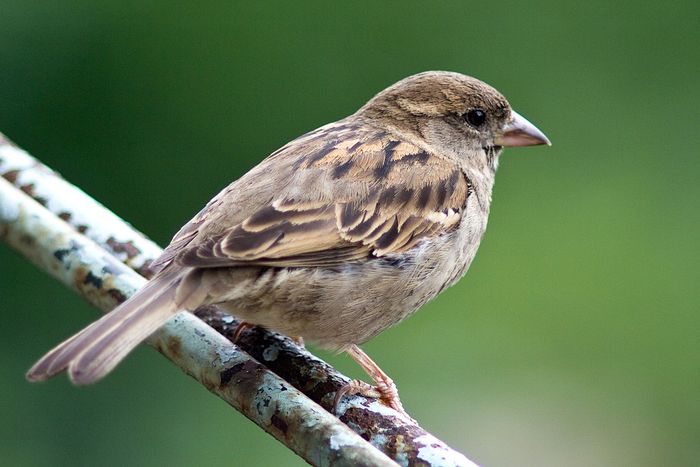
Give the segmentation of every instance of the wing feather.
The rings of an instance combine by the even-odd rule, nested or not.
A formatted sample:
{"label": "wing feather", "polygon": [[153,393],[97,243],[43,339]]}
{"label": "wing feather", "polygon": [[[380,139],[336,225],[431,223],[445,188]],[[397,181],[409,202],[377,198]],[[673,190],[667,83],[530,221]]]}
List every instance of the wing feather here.
{"label": "wing feather", "polygon": [[[185,266],[201,268],[252,265],[283,267],[309,267],[332,266],[351,261],[362,261],[408,250],[421,241],[453,230],[458,224],[472,190],[470,182],[456,164],[385,132],[361,130],[356,127],[340,124],[330,126],[302,137],[276,152],[241,179],[229,186],[177,234],[163,256],[154,263],[163,267],[173,261]],[[248,206],[248,211],[242,212],[240,206]]]}

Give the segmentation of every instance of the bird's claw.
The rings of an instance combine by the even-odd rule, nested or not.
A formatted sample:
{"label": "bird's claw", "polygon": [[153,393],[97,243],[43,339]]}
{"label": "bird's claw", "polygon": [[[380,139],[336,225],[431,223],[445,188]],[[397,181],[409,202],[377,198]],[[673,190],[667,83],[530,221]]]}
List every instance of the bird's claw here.
{"label": "bird's claw", "polygon": [[333,410],[336,415],[339,404],[343,397],[347,395],[361,395],[369,398],[374,399],[398,412],[409,420],[414,421],[408,414],[402,406],[396,386],[391,379],[378,381],[375,387],[363,381],[355,379],[349,382],[340,388],[335,394]]}

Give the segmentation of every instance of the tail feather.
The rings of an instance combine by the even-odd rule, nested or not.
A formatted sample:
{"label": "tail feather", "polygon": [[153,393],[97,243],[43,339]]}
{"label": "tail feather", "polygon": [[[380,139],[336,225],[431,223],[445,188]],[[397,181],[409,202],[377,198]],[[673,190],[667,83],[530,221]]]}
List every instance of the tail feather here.
{"label": "tail feather", "polygon": [[26,376],[29,381],[43,381],[67,369],[71,380],[76,384],[89,384],[106,375],[134,348],[167,321],[181,306],[176,301],[177,290],[184,273],[180,271],[160,275],[150,281],[133,296],[112,311],[56,347],[39,360],[28,372]]}
{"label": "tail feather", "polygon": [[[97,320],[70,338],[66,340],[54,348],[45,355],[36,363],[32,367],[26,374],[26,377],[30,382],[43,381],[66,369],[69,359],[62,358],[62,354],[75,353],[70,351],[75,349],[75,344],[82,336],[99,323]],[[65,360],[65,364],[60,363]]]}

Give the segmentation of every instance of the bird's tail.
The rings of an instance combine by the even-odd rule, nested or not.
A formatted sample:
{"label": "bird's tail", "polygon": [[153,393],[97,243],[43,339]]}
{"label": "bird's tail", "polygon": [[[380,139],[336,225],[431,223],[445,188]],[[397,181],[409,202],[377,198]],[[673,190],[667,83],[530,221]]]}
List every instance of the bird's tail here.
{"label": "bird's tail", "polygon": [[162,325],[179,310],[189,305],[198,284],[194,284],[192,270],[181,270],[159,274],[129,299],[113,310],[72,337],[63,342],[42,357],[26,374],[27,379],[32,382],[46,380],[66,369],[72,382],[81,385],[93,383],[107,374],[132,350]]}

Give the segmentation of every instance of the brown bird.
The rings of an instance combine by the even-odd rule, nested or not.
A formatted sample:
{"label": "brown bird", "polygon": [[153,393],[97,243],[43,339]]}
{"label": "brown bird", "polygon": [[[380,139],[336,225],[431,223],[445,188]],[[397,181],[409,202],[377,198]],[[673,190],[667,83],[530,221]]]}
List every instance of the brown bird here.
{"label": "brown bird", "polygon": [[348,352],[375,382],[376,387],[356,380],[337,393],[336,402],[346,393],[362,393],[380,398],[403,413],[396,388],[390,378],[357,346],[402,320],[465,274],[485,232],[501,147],[551,144],[544,134],[517,113],[497,90],[474,78],[452,72],[427,72],[408,77],[379,93],[353,115],[303,135],[278,150],[218,194],[178,233],[153,266],[158,274],[126,302],[49,352],[27,372],[29,381],[45,380],[66,369],[74,384],[89,384],[105,376],[135,347],[178,311],[216,303],[247,322],[310,341],[324,348]]}

